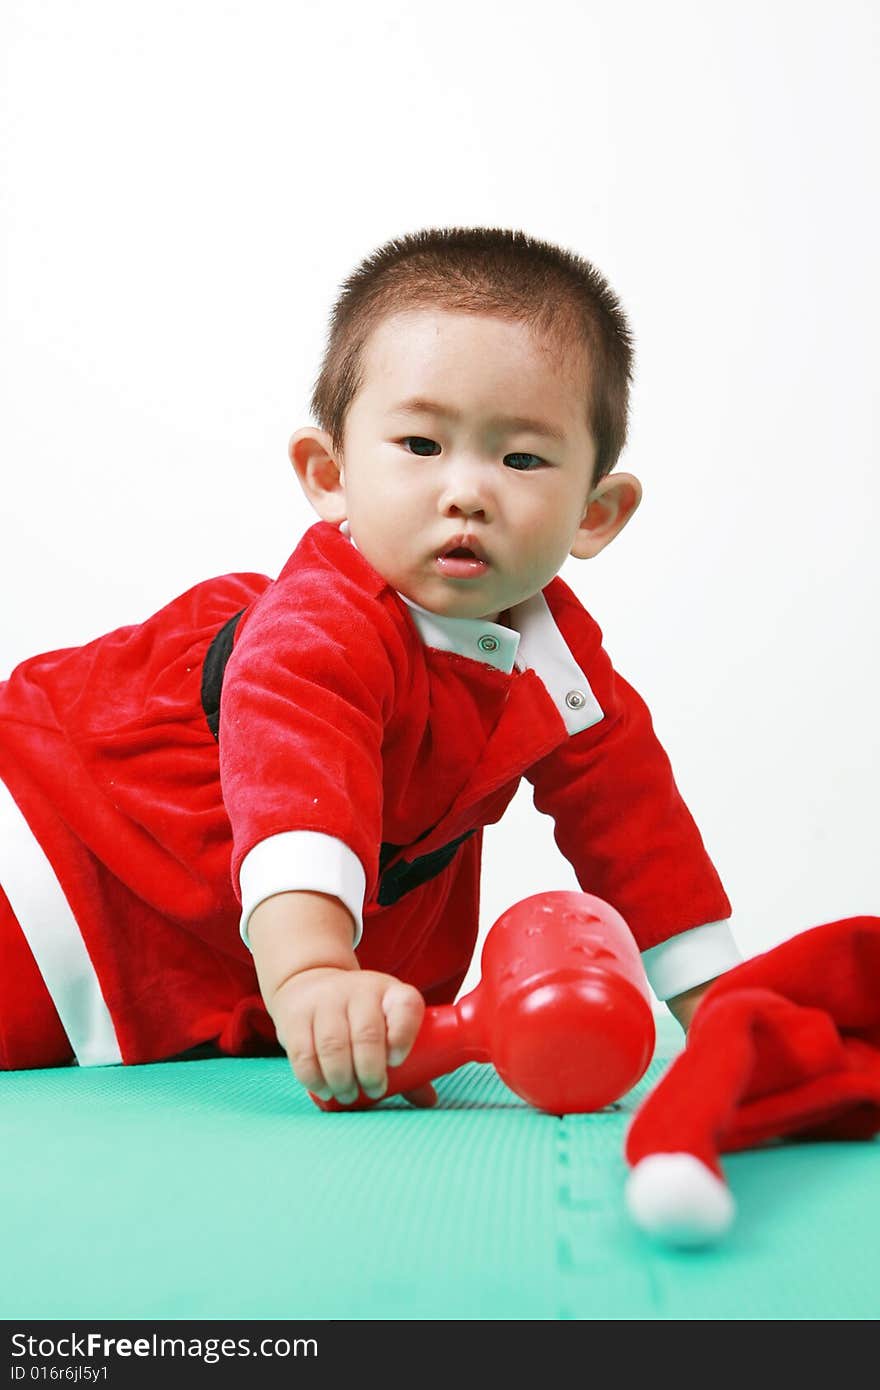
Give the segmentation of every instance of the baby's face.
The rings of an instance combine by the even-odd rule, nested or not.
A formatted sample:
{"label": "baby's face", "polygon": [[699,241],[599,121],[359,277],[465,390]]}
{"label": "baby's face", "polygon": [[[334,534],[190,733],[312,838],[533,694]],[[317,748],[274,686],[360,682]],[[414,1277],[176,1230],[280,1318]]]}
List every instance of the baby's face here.
{"label": "baby's face", "polygon": [[[540,591],[557,573],[570,551],[586,508],[596,451],[584,420],[584,361],[579,348],[565,364],[524,326],[495,318],[431,309],[400,313],[384,320],[366,345],[365,384],[349,408],[341,464],[347,518],[355,544],[392,587],[426,609],[450,616],[496,620],[506,609]],[[432,402],[443,410],[409,404],[415,399]],[[456,541],[464,549],[461,554],[447,554]]]}

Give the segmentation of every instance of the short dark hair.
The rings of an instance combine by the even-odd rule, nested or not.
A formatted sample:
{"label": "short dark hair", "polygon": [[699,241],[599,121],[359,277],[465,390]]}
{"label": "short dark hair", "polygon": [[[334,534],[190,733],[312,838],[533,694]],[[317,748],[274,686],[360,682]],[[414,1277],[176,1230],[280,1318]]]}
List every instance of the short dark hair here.
{"label": "short dark hair", "polygon": [[585,420],[597,450],[593,486],[614,467],[626,442],[634,344],[624,311],[605,279],[593,265],[573,252],[513,229],[476,227],[425,228],[391,240],[371,254],[346,278],[332,310],[326,347],[309,405],[320,428],[330,433],[334,449],[342,450],[347,411],[364,382],[364,350],[370,336],[384,318],[403,310],[433,307],[459,312],[490,314],[525,323],[559,349],[564,361],[572,357],[572,348],[586,351],[591,370],[584,384]]}

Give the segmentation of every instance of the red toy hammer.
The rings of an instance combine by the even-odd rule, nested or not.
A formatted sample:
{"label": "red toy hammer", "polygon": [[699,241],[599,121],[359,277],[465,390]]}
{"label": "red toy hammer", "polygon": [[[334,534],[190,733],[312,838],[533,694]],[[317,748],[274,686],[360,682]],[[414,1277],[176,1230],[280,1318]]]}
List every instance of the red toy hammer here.
{"label": "red toy hammer", "polygon": [[655,1032],[649,989],[636,944],[622,917],[605,901],[583,892],[555,891],[536,895],[516,903],[497,920],[485,938],[481,959],[482,978],[474,990],[454,1004],[429,1007],[411,1051],[401,1066],[388,1069],[388,1089],[378,1102],[361,1091],[350,1106],[310,1096],[322,1110],[333,1111],[370,1108],[388,1096],[411,1090],[470,1061],[492,1062],[504,1083],[530,1105],[554,1114],[591,1112],[605,1107],[636,1085],[646,1070],[654,1050]]}

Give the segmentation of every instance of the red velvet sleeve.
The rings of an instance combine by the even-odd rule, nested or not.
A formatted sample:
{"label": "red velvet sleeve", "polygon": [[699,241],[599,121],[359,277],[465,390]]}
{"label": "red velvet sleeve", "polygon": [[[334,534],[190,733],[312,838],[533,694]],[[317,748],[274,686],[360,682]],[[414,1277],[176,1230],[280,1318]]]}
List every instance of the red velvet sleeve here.
{"label": "red velvet sleeve", "polygon": [[[612,904],[627,921],[641,952],[693,927],[729,918],[731,906],[694,821],[677,788],[667,754],[654,733],[651,715],[642,697],[614,669],[602,645],[599,627],[558,581],[554,591],[555,616],[605,715],[602,721],[574,735],[524,774],[533,785],[535,807],[555,820],[555,843],[574,869],[581,888]],[[572,604],[580,611],[575,622]]]}
{"label": "red velvet sleeve", "polygon": [[390,647],[391,627],[380,601],[343,575],[336,579],[318,571],[284,573],[244,618],[224,675],[220,709],[219,736],[222,793],[233,831],[232,882],[240,901],[239,873],[243,859],[259,841],[286,831],[316,831],[342,840],[358,857],[366,874],[368,896],[376,886],[382,823],[382,738],[394,702],[395,672]]}

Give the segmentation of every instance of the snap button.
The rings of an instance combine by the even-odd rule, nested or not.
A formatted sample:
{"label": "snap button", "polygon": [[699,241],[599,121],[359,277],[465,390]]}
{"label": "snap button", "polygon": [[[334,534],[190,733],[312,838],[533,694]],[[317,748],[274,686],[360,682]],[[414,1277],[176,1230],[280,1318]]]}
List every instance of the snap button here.
{"label": "snap button", "polygon": [[565,697],[565,703],[570,709],[577,710],[583,708],[586,703],[586,698],[584,694],[577,690],[572,690],[567,693]]}
{"label": "snap button", "polygon": [[497,651],[499,646],[499,642],[497,638],[489,634],[483,634],[478,640],[478,645],[481,650],[485,652],[490,653]]}

